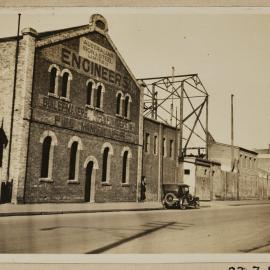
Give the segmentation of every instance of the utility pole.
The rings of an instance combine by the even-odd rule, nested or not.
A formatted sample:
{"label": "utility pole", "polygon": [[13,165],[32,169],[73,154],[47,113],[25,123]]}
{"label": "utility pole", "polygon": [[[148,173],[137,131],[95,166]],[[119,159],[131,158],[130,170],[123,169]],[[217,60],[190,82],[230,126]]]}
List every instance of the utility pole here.
{"label": "utility pole", "polygon": [[175,177],[174,182],[177,183],[178,175],[177,171],[178,165],[178,151],[177,153],[178,145],[178,118],[177,113],[178,115],[177,108],[176,106],[175,111],[175,143],[174,150],[175,166]]}
{"label": "utility pole", "polygon": [[19,51],[19,41],[20,25],[20,21],[21,15],[19,12],[18,16],[18,20],[17,37],[16,43],[15,60],[14,72],[13,89],[12,103],[11,116],[10,132],[9,141],[8,161],[7,168],[7,179],[9,182],[10,174],[10,169],[11,153],[13,134],[13,128],[14,116],[15,104],[16,92],[17,74],[18,59]]}
{"label": "utility pole", "polygon": [[151,118],[154,119],[155,115],[155,85],[153,82],[152,87],[152,107],[151,114]]}
{"label": "utility pole", "polygon": [[209,96],[207,94],[206,101],[206,158],[208,161],[208,152],[209,142],[209,138],[208,123],[208,107],[209,103],[208,105],[209,100]]}
{"label": "utility pole", "polygon": [[234,113],[233,108],[234,110],[233,104],[233,100],[234,96],[235,95],[231,94],[231,171],[233,171],[234,167],[234,115],[233,115]]}
{"label": "utility pole", "polygon": [[184,84],[182,81],[181,85],[181,89],[180,104],[180,114],[179,125],[180,123],[179,128],[180,128],[179,133],[179,159],[182,160],[183,158],[182,139],[183,141],[183,102],[184,88]]}
{"label": "utility pole", "polygon": [[172,86],[171,95],[171,100],[170,115],[170,125],[172,125],[173,114],[174,108],[174,96],[173,98],[174,94],[174,79],[175,69],[176,68],[172,67],[172,84],[171,88]]}

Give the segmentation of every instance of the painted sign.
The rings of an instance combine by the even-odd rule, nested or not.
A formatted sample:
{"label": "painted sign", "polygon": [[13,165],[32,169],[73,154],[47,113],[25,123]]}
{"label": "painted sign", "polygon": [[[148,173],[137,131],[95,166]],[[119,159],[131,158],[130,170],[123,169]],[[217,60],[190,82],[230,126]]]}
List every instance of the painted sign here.
{"label": "painted sign", "polygon": [[114,52],[103,47],[87,38],[83,37],[81,39],[80,37],[79,55],[82,57],[107,68],[111,70],[115,71],[116,67],[116,55]]}
{"label": "painted sign", "polygon": [[77,52],[61,45],[59,46],[60,52],[56,54],[53,61],[61,64],[65,64],[69,68],[78,72],[105,82],[115,85],[124,89],[131,89],[131,83],[128,77],[107,68],[86,58],[81,57]]}
{"label": "painted sign", "polygon": [[107,127],[115,131],[117,130],[120,131],[120,130],[128,132],[129,134],[135,132],[135,123],[118,118],[113,116],[98,112],[94,110],[84,107],[80,107],[65,101],[46,96],[39,95],[39,107],[48,111],[54,112],[56,113],[65,115],[67,119],[59,122],[60,127],[62,122],[64,127],[73,127],[73,122],[74,124],[75,119],[84,120],[84,122],[81,126],[84,130],[89,130],[89,126],[96,125],[101,125],[101,129]]}

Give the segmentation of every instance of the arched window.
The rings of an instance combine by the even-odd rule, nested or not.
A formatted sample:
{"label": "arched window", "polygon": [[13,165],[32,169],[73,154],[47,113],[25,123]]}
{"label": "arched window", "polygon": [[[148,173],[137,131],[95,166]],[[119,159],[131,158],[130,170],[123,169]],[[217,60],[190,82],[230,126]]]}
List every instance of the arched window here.
{"label": "arched window", "polygon": [[125,97],[124,106],[124,116],[127,117],[128,117],[129,103],[129,97],[127,96]]}
{"label": "arched window", "polygon": [[93,90],[93,86],[94,86],[92,81],[89,81],[87,84],[87,90],[86,88],[87,93],[86,102],[87,105],[92,105],[92,100]]}
{"label": "arched window", "polygon": [[70,99],[70,86],[72,78],[72,74],[68,69],[64,69],[61,74],[62,78],[61,95],[60,99],[61,98],[68,100]]}
{"label": "arched window", "polygon": [[68,85],[69,75],[67,72],[65,72],[62,77],[62,89],[61,96],[67,98]]}
{"label": "arched window", "polygon": [[102,91],[102,87],[100,84],[97,88],[96,97],[96,106],[97,108],[101,108],[101,103]]}
{"label": "arched window", "polygon": [[101,153],[103,158],[102,159],[103,163],[102,164],[102,175],[101,182],[104,183],[109,183],[110,181],[111,162],[111,158],[113,154],[113,150],[112,146],[109,142],[105,142],[102,147],[101,149]]}
{"label": "arched window", "polygon": [[49,92],[51,93],[55,93],[56,79],[57,74],[57,70],[54,66],[51,70],[50,75],[50,85]]}
{"label": "arched window", "polygon": [[41,170],[41,178],[48,178],[49,168],[50,151],[52,139],[50,136],[48,136],[44,139],[42,147],[42,153]]}
{"label": "arched window", "polygon": [[42,143],[41,161],[40,174],[40,181],[46,181],[51,182],[52,180],[53,157],[54,153],[54,148],[57,144],[57,139],[53,131],[45,130],[47,131],[44,131],[40,139],[40,143]]}
{"label": "arched window", "polygon": [[81,140],[78,136],[74,136],[69,140],[68,144],[68,148],[70,148],[70,152],[69,169],[69,176],[68,183],[77,183],[79,180],[79,169],[80,153],[82,149],[83,151],[83,145]]}
{"label": "arched window", "polygon": [[122,176],[122,183],[126,183],[127,182],[127,178],[128,168],[127,168],[129,164],[128,163],[128,151],[125,151],[123,155],[123,161]]}
{"label": "arched window", "polygon": [[109,147],[107,147],[104,149],[103,156],[103,160],[102,175],[102,182],[107,182],[108,178],[108,167],[109,163],[108,165],[109,161],[108,163],[109,159],[108,161],[109,157]]}
{"label": "arched window", "polygon": [[132,156],[131,152],[129,148],[130,147],[124,147],[121,153],[122,161],[122,181],[121,179],[122,184],[129,184],[130,166],[130,159]]}
{"label": "arched window", "polygon": [[130,117],[130,108],[131,98],[129,94],[127,94],[125,95],[124,104],[124,117],[129,119]]}
{"label": "arched window", "polygon": [[60,73],[60,68],[55,64],[51,64],[48,70],[49,74],[50,72],[49,77],[49,94],[57,96],[58,94],[58,80]]}
{"label": "arched window", "polygon": [[120,93],[118,93],[116,99],[116,113],[117,115],[121,115],[121,111],[122,107],[121,109],[122,105],[121,107],[122,99],[122,94]]}
{"label": "arched window", "polygon": [[77,154],[78,146],[78,142],[76,141],[74,141],[71,146],[70,154],[70,158],[69,173],[69,179],[71,180],[75,180],[76,172]]}
{"label": "arched window", "polygon": [[98,82],[96,86],[95,89],[96,87],[95,96],[95,101],[94,103],[96,108],[101,109],[102,111],[103,107],[103,97],[105,90],[105,88],[103,84],[99,82],[99,84]]}

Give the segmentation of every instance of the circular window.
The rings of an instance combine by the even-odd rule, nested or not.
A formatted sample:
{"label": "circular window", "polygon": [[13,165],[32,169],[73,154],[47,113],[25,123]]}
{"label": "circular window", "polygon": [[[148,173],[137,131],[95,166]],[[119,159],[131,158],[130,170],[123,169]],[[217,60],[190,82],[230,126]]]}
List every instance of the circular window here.
{"label": "circular window", "polygon": [[97,20],[96,22],[96,26],[101,29],[104,30],[105,30],[106,27],[104,22],[100,20]]}

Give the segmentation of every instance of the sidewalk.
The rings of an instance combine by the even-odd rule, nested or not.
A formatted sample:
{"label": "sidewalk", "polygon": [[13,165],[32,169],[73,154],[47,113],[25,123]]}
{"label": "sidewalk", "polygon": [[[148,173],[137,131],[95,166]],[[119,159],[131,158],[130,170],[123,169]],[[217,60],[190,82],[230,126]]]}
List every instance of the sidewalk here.
{"label": "sidewalk", "polygon": [[[26,204],[0,204],[0,217],[9,216],[17,216],[40,215],[65,214],[80,213],[87,213],[108,212],[131,211],[145,211],[162,210],[163,208],[162,204],[158,202],[146,202],[142,203],[132,202],[121,202],[119,203],[66,203]],[[270,204],[270,200],[244,200],[242,201],[204,201],[200,202],[202,208],[215,208],[243,206],[246,205]]]}
{"label": "sidewalk", "polygon": [[162,203],[156,202],[146,202],[142,203],[132,202],[121,202],[117,203],[116,202],[112,203],[52,203],[30,204],[10,204],[12,203],[4,204],[0,204],[0,217],[7,216],[15,216],[38,215],[65,214],[80,213],[85,213],[108,212],[131,211],[144,211],[159,210],[163,209]]}

